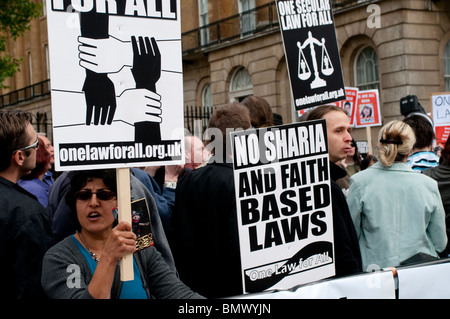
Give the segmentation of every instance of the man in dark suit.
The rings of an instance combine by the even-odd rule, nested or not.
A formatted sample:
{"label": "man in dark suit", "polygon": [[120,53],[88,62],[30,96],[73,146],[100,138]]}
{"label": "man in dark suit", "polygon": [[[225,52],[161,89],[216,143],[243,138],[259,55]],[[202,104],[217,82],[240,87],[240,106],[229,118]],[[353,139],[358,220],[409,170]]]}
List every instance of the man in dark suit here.
{"label": "man in dark suit", "polygon": [[176,191],[175,207],[172,216],[171,223],[173,230],[169,238],[176,266],[181,280],[193,290],[206,297],[215,298],[238,295],[243,293],[237,220],[233,168],[231,153],[231,146],[227,141],[227,135],[230,130],[251,128],[251,124],[248,109],[239,103],[233,103],[217,108],[210,118],[207,133],[210,135],[208,149],[213,145],[212,156],[207,165],[193,170],[178,180]]}
{"label": "man in dark suit", "polygon": [[46,297],[41,287],[41,277],[43,256],[53,243],[50,220],[46,210],[38,201],[36,197],[21,187],[17,183],[19,179],[30,172],[36,166],[36,152],[38,147],[39,139],[31,123],[32,117],[30,113],[19,111],[0,112],[0,244],[0,272],[2,276],[2,283],[0,287],[0,300],[11,299],[38,299]]}
{"label": "man in dark suit", "polygon": [[352,136],[350,134],[352,129],[350,125],[347,113],[342,108],[332,105],[322,105],[308,112],[305,116],[306,121],[322,119],[326,119],[329,154],[331,183],[332,204],[334,235],[334,241],[336,276],[342,276],[362,272],[362,264],[359,243],[344,193],[335,181],[347,175],[346,171],[336,164],[346,158],[347,154],[351,149]]}

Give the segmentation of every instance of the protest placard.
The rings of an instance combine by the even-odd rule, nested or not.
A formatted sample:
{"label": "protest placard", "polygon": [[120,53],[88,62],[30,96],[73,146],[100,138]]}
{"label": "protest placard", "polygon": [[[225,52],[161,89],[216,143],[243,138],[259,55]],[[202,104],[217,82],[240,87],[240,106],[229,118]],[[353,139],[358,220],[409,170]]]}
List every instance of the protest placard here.
{"label": "protest placard", "polygon": [[[344,100],[327,103],[328,104],[333,104],[344,109],[349,115],[349,118],[350,124],[353,128],[355,125],[355,120],[356,106],[358,94],[358,88],[349,87],[345,87],[345,93],[346,97]],[[312,109],[316,108],[314,107],[309,107],[311,108],[302,109],[297,111],[297,116],[300,117]]]}
{"label": "protest placard", "polygon": [[183,164],[184,134],[180,12],[179,0],[165,1],[137,1],[115,0],[111,1],[47,0],[47,11],[51,80],[52,113],[56,170],[104,168],[174,164]]}
{"label": "protest placard", "polygon": [[366,127],[366,136],[368,143],[367,152],[373,154],[371,126],[381,126],[382,124],[379,99],[379,93],[377,89],[371,90],[358,91],[354,117],[354,123],[356,128]]}
{"label": "protest placard", "polygon": [[275,289],[288,289],[300,284],[322,279],[335,274],[333,232],[328,149],[325,120],[317,120],[274,127],[235,132],[231,134],[233,149],[234,173],[243,283],[245,294]]}
{"label": "protest placard", "polygon": [[439,144],[444,145],[448,139],[450,134],[450,125],[441,125],[439,126],[435,126],[436,144],[437,145]]}
{"label": "protest placard", "polygon": [[276,4],[282,35],[293,99],[296,110],[302,109],[342,100],[345,96],[343,77],[333,17],[331,0],[312,1],[300,0],[293,1],[277,0]]}
{"label": "protest placard", "polygon": [[436,137],[436,144],[444,145],[447,140],[449,136],[450,130],[450,92],[444,92],[442,93],[437,93],[431,94],[432,116]]}
{"label": "protest placard", "polygon": [[[130,172],[128,167],[174,164],[182,164],[184,150],[183,88],[181,48],[180,0],[162,1],[152,0],[144,1],[113,0],[109,1],[81,0],[46,0],[51,78],[53,141],[55,152],[55,167],[56,171],[107,168],[116,168],[117,182],[118,220],[131,223]],[[122,281],[133,279],[133,264],[131,254],[120,259]]]}
{"label": "protest placard", "polygon": [[350,124],[353,128],[355,125],[355,117],[356,109],[358,94],[358,88],[349,87],[345,87],[346,99],[341,101],[337,102],[339,106],[345,110],[348,113],[349,117]]}
{"label": "protest placard", "polygon": [[366,90],[362,91],[359,91],[356,105],[355,116],[355,127],[365,127],[380,126],[382,125],[380,108],[379,99],[379,94],[378,90]]}

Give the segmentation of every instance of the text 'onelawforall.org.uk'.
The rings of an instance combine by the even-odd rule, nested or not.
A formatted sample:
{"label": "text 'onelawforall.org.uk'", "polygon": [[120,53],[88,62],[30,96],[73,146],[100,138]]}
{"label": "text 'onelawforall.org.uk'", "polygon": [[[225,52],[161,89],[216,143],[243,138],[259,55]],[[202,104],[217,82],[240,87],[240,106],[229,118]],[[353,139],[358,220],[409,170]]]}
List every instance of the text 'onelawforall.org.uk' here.
{"label": "text 'onelawforall.org.uk'", "polygon": [[133,160],[141,160],[154,159],[163,160],[169,158],[177,158],[182,156],[180,141],[175,141],[171,143],[164,143],[153,145],[144,145],[141,143],[129,143],[125,142],[104,144],[106,143],[90,144],[61,144],[59,150],[59,156],[61,163],[72,164],[78,164],[86,162],[99,162]]}

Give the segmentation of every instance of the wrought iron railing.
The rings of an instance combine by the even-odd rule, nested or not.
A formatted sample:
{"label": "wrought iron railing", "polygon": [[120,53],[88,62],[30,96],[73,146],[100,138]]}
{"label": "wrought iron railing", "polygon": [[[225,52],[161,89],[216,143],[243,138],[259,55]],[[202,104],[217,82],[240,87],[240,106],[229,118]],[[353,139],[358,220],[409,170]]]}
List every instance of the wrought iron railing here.
{"label": "wrought iron railing", "polygon": [[210,106],[198,106],[186,105],[184,111],[185,127],[189,132],[190,134],[199,136],[201,138],[206,129],[208,125],[209,119],[215,108],[216,107]]}
{"label": "wrought iron railing", "polygon": [[[269,3],[241,13],[220,20],[183,33],[182,38],[183,56],[199,52],[213,48],[236,40],[243,39],[256,34],[279,29],[279,24],[276,3],[277,2],[273,1]],[[336,11],[358,5],[362,5],[378,1],[374,0],[331,0],[332,8]]]}
{"label": "wrought iron railing", "polygon": [[50,94],[50,80],[48,79],[38,83],[1,95],[0,96],[0,108],[17,104],[23,102],[29,101],[38,97],[44,96]]}
{"label": "wrought iron railing", "polygon": [[182,35],[183,54],[186,55],[235,40],[242,39],[253,35],[259,33],[279,27],[275,1],[269,3],[241,13],[220,20],[190,31],[184,32]]}

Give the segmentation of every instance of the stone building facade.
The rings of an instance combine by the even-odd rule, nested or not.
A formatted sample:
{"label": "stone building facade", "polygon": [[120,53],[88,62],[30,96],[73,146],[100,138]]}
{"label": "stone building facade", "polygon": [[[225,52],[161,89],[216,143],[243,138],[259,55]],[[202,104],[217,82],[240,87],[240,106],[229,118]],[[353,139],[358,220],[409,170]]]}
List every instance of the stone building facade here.
{"label": "stone building facade", "polygon": [[[383,122],[401,118],[399,102],[402,97],[415,94],[426,111],[430,112],[430,93],[450,91],[450,2],[441,0],[330,0],[333,6],[336,31],[345,85],[364,89],[379,88]],[[293,106],[285,56],[274,0],[181,0],[182,24],[184,105],[207,105],[219,106],[251,94],[264,97],[282,118],[283,123],[295,122],[299,117]],[[31,28],[24,37],[8,44],[8,50],[16,56],[25,57],[20,72],[5,82],[11,88],[0,90],[0,108],[19,108],[40,114],[38,130],[47,132],[51,138],[51,100],[48,94],[39,95],[39,91],[47,88],[33,88],[32,97],[19,102],[10,96],[12,92],[23,91],[32,84],[44,82],[49,79],[48,64],[46,19],[44,13],[41,18],[31,23]],[[353,135],[358,140],[367,139],[367,129],[355,129]],[[375,144],[379,126],[371,129],[371,143]]]}

